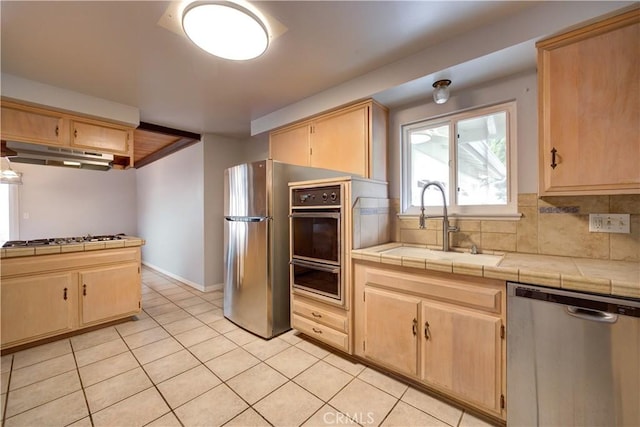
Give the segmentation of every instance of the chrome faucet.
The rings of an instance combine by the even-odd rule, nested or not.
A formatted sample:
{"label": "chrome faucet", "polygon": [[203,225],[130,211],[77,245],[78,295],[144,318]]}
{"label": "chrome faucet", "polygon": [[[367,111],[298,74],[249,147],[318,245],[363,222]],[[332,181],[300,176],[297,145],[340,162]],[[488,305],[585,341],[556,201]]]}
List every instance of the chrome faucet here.
{"label": "chrome faucet", "polygon": [[430,218],[436,218],[443,217],[443,251],[449,251],[449,233],[458,231],[460,229],[455,226],[450,226],[448,218],[446,201],[444,189],[440,183],[433,181],[427,181],[422,189],[421,196],[421,213],[419,219],[419,225],[420,229],[425,229],[425,219],[424,194],[426,189],[431,186],[438,188],[442,195],[443,203],[443,216],[433,216]]}

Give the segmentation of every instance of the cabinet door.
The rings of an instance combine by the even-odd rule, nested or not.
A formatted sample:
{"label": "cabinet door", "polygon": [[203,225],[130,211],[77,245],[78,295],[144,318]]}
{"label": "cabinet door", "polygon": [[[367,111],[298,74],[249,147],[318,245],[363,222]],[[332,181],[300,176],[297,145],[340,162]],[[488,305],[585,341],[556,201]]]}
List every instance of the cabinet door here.
{"label": "cabinet door", "polygon": [[75,147],[86,149],[93,149],[102,152],[128,154],[129,148],[129,144],[132,133],[129,129],[79,121],[72,121],[72,130],[71,145]]}
{"label": "cabinet door", "polygon": [[67,135],[64,121],[62,117],[54,113],[48,114],[44,112],[24,110],[18,109],[3,105],[1,111],[1,136],[2,140],[9,140],[36,143],[40,143],[50,145],[63,145],[64,139]]}
{"label": "cabinet door", "polygon": [[369,156],[369,142],[368,138],[369,120],[369,106],[365,105],[319,118],[313,123],[311,138],[311,167],[325,168],[357,174],[365,177],[369,176],[368,162]]}
{"label": "cabinet door", "polygon": [[120,318],[138,313],[140,309],[141,281],[138,264],[132,263],[123,265],[84,271],[80,273],[79,289],[81,302],[81,321],[82,325]]}
{"label": "cabinet door", "polygon": [[2,279],[0,296],[1,300],[1,336],[2,346],[21,341],[27,342],[72,330],[76,321],[77,305],[76,290],[71,273],[57,273],[29,277]]}
{"label": "cabinet door", "polygon": [[418,325],[418,313],[420,300],[417,298],[367,287],[364,291],[364,356],[399,371],[413,376],[417,375]]}
{"label": "cabinet door", "polygon": [[421,380],[451,391],[460,397],[499,413],[500,409],[501,372],[500,365],[501,357],[500,318],[454,307],[423,301],[422,306],[421,328],[422,340],[422,371]]}
{"label": "cabinet door", "polygon": [[309,146],[309,138],[310,130],[308,122],[299,125],[291,127],[275,132],[270,135],[270,158],[277,161],[296,165],[309,166],[310,162],[309,155],[310,151]]}
{"label": "cabinet door", "polygon": [[540,191],[542,195],[565,194],[595,194],[640,193],[640,128],[639,124],[640,106],[640,62],[637,57],[640,50],[640,11],[636,10],[625,18],[617,17],[538,44],[539,51],[540,153]]}

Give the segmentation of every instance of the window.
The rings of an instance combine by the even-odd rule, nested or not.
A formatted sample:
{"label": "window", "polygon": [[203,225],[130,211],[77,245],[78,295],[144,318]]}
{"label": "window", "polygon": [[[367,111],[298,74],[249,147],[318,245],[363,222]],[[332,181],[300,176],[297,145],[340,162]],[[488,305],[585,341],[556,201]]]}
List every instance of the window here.
{"label": "window", "polygon": [[[402,127],[403,172],[402,205],[404,214],[417,214],[421,205],[421,195],[425,182],[432,181],[440,183],[444,189],[449,213],[454,215],[485,216],[498,216],[515,214],[517,209],[516,191],[515,114],[515,101],[503,104],[467,111],[449,116],[416,122]],[[442,196],[433,185],[424,192],[424,206],[442,207]]]}

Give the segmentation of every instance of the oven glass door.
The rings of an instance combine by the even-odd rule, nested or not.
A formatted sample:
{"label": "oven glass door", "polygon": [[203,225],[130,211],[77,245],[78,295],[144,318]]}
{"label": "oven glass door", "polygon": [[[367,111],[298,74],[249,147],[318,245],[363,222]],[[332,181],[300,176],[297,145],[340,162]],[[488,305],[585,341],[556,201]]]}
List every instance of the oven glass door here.
{"label": "oven glass door", "polygon": [[340,265],[340,249],[341,245],[340,238],[340,212],[307,212],[293,212],[291,216],[292,232],[292,246],[293,258],[304,259],[311,261]]}
{"label": "oven glass door", "polygon": [[337,266],[325,265],[292,259],[293,286],[294,290],[301,290],[333,299],[337,302],[342,302],[342,292],[340,268]]}

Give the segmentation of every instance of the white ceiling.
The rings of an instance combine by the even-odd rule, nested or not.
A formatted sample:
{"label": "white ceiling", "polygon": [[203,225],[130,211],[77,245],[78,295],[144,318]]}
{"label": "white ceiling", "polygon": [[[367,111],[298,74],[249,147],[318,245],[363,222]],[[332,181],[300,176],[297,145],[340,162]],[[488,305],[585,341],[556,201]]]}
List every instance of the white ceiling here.
{"label": "white ceiling", "polygon": [[[1,70],[5,73],[139,108],[142,121],[200,133],[210,133],[238,137],[250,136],[252,122],[291,108],[333,88],[357,84],[361,76],[390,67],[424,52],[434,56],[434,63],[447,54],[438,48],[463,35],[484,34],[493,26],[506,24],[512,17],[534,15],[543,2],[487,1],[259,1],[253,4],[269,17],[275,35],[266,54],[254,60],[239,63],[213,57],[196,47],[181,33],[178,13],[181,6],[178,2],[142,1],[115,1],[39,2],[2,0],[1,5]],[[376,85],[375,92],[365,93],[387,104],[398,105],[426,96],[435,77],[444,76],[455,80],[452,89],[475,84],[535,66],[534,40],[527,39],[483,55],[477,58],[430,71],[424,75]],[[602,10],[613,10],[629,3],[595,2],[606,4]],[[568,2],[576,11],[579,3]]]}

